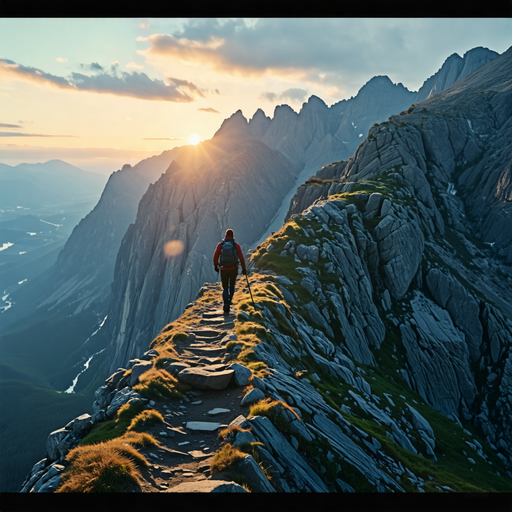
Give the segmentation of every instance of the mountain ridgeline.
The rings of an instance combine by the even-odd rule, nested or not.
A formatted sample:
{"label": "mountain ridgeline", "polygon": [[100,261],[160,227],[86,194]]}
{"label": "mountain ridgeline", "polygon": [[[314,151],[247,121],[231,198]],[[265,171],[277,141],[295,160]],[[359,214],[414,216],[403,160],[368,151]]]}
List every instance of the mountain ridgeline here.
{"label": "mountain ridgeline", "polygon": [[[225,121],[210,141],[173,150],[113,174],[97,207],[76,227],[51,273],[51,293],[41,290],[38,301],[48,308],[67,305],[77,317],[92,309],[99,318],[107,316],[108,342],[104,371],[109,378],[98,392],[86,430],[105,421],[104,410],[117,394],[131,398],[128,374],[148,347],[164,353],[162,338],[169,339],[188,312],[205,305],[201,285],[217,280],[212,261],[213,250],[229,226],[245,252],[253,247],[251,280],[256,306],[247,298],[241,299],[234,329],[243,349],[237,361],[262,378],[265,397],[292,405],[301,420],[282,432],[287,445],[275,445],[271,427],[249,417],[244,424],[266,446],[260,457],[280,472],[271,484],[276,491],[355,491],[492,490],[511,490],[512,305],[510,298],[512,247],[510,160],[512,99],[510,91],[511,50],[501,55],[479,47],[461,57],[453,54],[416,94],[384,77],[373,77],[354,98],[329,106],[313,95],[297,114],[287,104],[277,107],[271,120],[259,109],[249,122],[239,111]],[[57,478],[70,448],[78,443],[82,420],[50,436],[51,454],[30,473],[25,490]],[[462,467],[459,477],[453,476],[456,465]]]}
{"label": "mountain ridgeline", "polygon": [[[141,233],[135,237],[131,227],[119,255],[109,315],[109,323],[112,340],[108,369],[110,373],[131,357],[145,348],[166,323],[177,318],[187,303],[191,301],[202,284],[216,280],[210,254],[228,226],[234,228],[236,238],[246,250],[267,232],[272,219],[277,230],[281,227],[290,201],[298,185],[319,168],[341,158],[350,158],[371,125],[388,119],[390,115],[410,106],[415,97],[427,94],[425,87],[413,94],[400,84],[395,85],[386,77],[375,77],[363,86],[355,98],[341,101],[329,108],[317,96],[312,96],[297,115],[287,104],[276,108],[273,119],[267,117],[259,109],[249,122],[239,110],[225,121],[202,151],[208,153],[221,144],[237,148],[226,157],[221,151],[211,158],[212,166],[181,165],[185,169],[177,178],[187,177],[182,186],[163,177],[155,186],[172,192],[153,192],[142,202],[145,206],[133,228]],[[436,75],[429,79],[429,93],[452,83],[461,73],[460,62],[466,63],[465,70],[494,58],[498,54],[478,47],[457,60],[452,56]],[[164,270],[162,246],[171,236],[185,242],[183,253],[177,261],[167,261],[173,270]],[[170,221],[166,218],[168,208],[177,209],[183,201],[188,209],[182,217],[189,228],[178,227],[178,215]],[[175,226],[178,231],[172,234],[159,227],[159,239],[141,243],[154,229],[150,224]],[[219,192],[209,202],[201,201],[205,182]],[[268,147],[287,157],[270,164]],[[250,143],[254,146],[252,158],[248,162],[246,147]],[[190,191],[190,180],[197,182],[198,193]],[[170,205],[161,205],[161,197],[167,197]],[[256,140],[261,140],[265,145],[256,145]],[[276,183],[277,176],[283,177]]]}

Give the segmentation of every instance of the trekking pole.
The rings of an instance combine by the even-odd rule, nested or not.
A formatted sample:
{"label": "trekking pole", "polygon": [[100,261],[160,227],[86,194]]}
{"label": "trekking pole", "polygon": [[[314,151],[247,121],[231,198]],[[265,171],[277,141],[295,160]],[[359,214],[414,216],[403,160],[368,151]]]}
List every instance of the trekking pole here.
{"label": "trekking pole", "polygon": [[246,278],[250,294],[253,305],[254,309],[255,308],[255,304],[253,298],[249,283],[248,276],[248,272],[246,269]]}

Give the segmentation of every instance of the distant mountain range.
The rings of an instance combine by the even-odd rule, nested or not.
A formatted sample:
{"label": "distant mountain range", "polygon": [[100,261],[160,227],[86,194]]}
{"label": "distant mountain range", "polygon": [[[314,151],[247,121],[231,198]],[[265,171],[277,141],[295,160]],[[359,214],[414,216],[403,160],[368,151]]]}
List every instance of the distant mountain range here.
{"label": "distant mountain range", "polygon": [[106,176],[82,170],[61,160],[51,160],[44,163],[31,164],[23,163],[13,167],[5,164],[0,164],[0,205],[2,209],[14,208],[18,206],[31,207],[39,207],[47,205],[69,204],[75,202],[88,200],[91,196],[95,196],[104,188],[107,178]]}

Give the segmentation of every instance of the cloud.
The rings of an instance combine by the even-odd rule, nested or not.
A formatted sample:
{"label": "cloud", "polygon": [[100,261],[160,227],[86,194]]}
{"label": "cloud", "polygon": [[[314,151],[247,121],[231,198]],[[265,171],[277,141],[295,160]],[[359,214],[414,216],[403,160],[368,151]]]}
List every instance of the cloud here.
{"label": "cloud", "polygon": [[133,62],[127,63],[126,68],[128,68],[143,69],[144,67]]}
{"label": "cloud", "polygon": [[0,137],[67,137],[80,138],[79,136],[69,135],[61,135],[39,134],[26,133],[14,132],[4,132],[0,131]]}
{"label": "cloud", "polygon": [[145,22],[141,22],[140,21],[139,26],[144,29],[148,29],[150,27],[149,23]]}
{"label": "cloud", "polygon": [[210,107],[206,108],[199,108],[196,110],[210,113],[220,113],[220,112]]}
{"label": "cloud", "polygon": [[307,90],[302,89],[298,88],[290,88],[278,94],[273,92],[263,92],[259,97],[264,100],[272,102],[281,101],[297,101],[301,102],[306,100],[308,94]]}
{"label": "cloud", "polygon": [[99,63],[95,62],[91,62],[88,64],[80,64],[79,67],[87,71],[93,71],[91,72],[99,71],[103,71],[103,68]]}
{"label": "cloud", "polygon": [[6,59],[0,59],[0,71],[5,76],[10,76],[44,85],[50,85],[64,89],[73,89],[73,86],[67,79],[50,74],[32,67],[29,67],[18,64],[13,61]]}
{"label": "cloud", "polygon": [[21,128],[21,126],[19,125],[12,124],[0,123],[0,128]]}
{"label": "cloud", "polygon": [[103,71],[103,67],[96,63],[81,66],[93,70],[102,72],[92,75],[76,72],[72,72],[69,78],[56,76],[32,67],[24,66],[7,59],[0,59],[0,72],[5,76],[9,76],[28,81],[74,91],[85,91],[131,97],[137,99],[179,102],[194,102],[196,96],[204,97],[205,90],[201,89],[191,82],[186,80],[172,77],[167,78],[168,84],[158,79],[152,79],[144,73],[118,71],[119,62],[112,63],[111,73]]}
{"label": "cloud", "polygon": [[[422,80],[437,71],[447,57],[454,52],[462,53],[477,45],[472,34],[477,32],[481,39],[502,47],[512,28],[512,20],[475,19],[375,18],[291,18],[263,18],[249,22],[239,19],[192,18],[184,23],[181,28],[166,34],[154,34],[137,40],[148,42],[150,47],[138,52],[148,56],[163,56],[229,74],[237,73],[244,76],[270,74],[291,77],[327,86],[361,84],[378,74],[399,75],[401,82]],[[490,47],[498,52],[504,49]]]}
{"label": "cloud", "polygon": [[264,100],[266,100],[272,102],[276,101],[276,100],[278,97],[279,96],[275,93],[271,92],[262,92],[259,97]]}
{"label": "cloud", "polygon": [[62,63],[65,62],[67,62],[68,59],[60,56],[55,59],[55,60]]}

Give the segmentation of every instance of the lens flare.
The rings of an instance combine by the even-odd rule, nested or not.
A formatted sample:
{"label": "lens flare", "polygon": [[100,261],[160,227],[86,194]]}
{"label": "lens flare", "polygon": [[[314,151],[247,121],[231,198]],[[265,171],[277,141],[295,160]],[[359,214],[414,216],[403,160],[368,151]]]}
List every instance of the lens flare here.
{"label": "lens flare", "polygon": [[165,244],[163,249],[164,251],[165,256],[167,259],[178,256],[183,253],[184,249],[184,245],[182,241],[178,240],[171,240]]}

